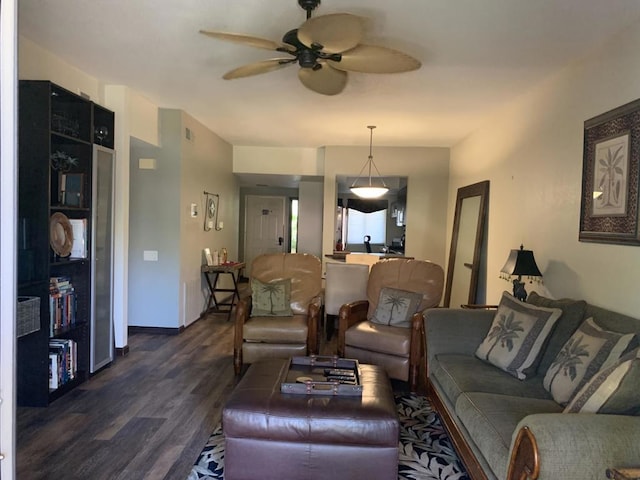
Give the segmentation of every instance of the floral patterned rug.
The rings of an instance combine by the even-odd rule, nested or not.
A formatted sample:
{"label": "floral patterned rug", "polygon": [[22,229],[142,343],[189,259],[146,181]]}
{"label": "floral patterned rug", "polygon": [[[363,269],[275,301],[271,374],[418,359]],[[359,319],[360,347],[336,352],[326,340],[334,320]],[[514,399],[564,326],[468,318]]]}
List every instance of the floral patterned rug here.
{"label": "floral patterned rug", "polygon": [[[453,447],[450,440],[443,427],[440,419],[425,397],[416,395],[396,395],[396,403],[400,422],[399,457],[398,480],[470,480]],[[220,425],[212,434],[193,467],[187,480],[224,480],[224,437]]]}

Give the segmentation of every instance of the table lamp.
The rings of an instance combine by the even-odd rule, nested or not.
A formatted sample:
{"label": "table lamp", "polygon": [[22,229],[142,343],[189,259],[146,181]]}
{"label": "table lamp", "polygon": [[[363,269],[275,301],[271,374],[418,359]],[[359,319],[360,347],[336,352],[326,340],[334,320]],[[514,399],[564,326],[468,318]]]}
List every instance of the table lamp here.
{"label": "table lamp", "polygon": [[536,264],[533,251],[524,249],[522,244],[519,250],[512,249],[505,264],[501,270],[501,278],[512,281],[513,285],[513,296],[522,301],[526,301],[527,293],[524,287],[524,282],[522,282],[522,276],[533,277],[543,277]]}

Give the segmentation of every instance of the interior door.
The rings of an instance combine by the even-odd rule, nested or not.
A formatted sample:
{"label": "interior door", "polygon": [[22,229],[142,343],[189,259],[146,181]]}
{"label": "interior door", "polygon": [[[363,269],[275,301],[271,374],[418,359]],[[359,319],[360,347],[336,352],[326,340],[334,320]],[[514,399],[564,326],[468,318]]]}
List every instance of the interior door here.
{"label": "interior door", "polygon": [[93,168],[92,255],[93,260],[92,285],[92,315],[90,369],[92,373],[113,361],[113,315],[112,302],[113,280],[113,200],[114,166],[115,154],[113,150],[100,146],[94,145]]}
{"label": "interior door", "polygon": [[286,197],[269,196],[247,195],[245,203],[245,248],[244,257],[246,264],[245,275],[250,276],[251,261],[260,254],[285,252],[287,242],[285,236],[285,207]]}

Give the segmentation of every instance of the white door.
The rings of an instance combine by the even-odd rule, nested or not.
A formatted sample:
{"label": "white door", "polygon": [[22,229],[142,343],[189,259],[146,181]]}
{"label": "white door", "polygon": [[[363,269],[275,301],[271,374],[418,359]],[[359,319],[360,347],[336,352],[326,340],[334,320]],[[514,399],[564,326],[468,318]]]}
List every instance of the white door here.
{"label": "white door", "polygon": [[257,256],[264,253],[276,253],[285,252],[287,243],[285,236],[285,197],[247,195],[245,205],[245,248],[244,257],[246,265],[245,272],[246,277],[250,275],[251,262]]}

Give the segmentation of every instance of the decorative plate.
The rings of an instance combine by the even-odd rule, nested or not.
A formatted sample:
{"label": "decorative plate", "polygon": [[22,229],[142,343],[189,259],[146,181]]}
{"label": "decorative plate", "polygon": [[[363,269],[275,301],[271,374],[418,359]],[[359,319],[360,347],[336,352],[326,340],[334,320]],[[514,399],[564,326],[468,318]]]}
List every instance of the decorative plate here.
{"label": "decorative plate", "polygon": [[209,218],[214,218],[216,209],[216,206],[215,199],[212,197],[208,199],[207,211],[208,217]]}
{"label": "decorative plate", "polygon": [[61,257],[66,257],[70,255],[73,243],[73,233],[71,224],[67,216],[59,212],[55,212],[50,219],[50,244],[54,252]]}

